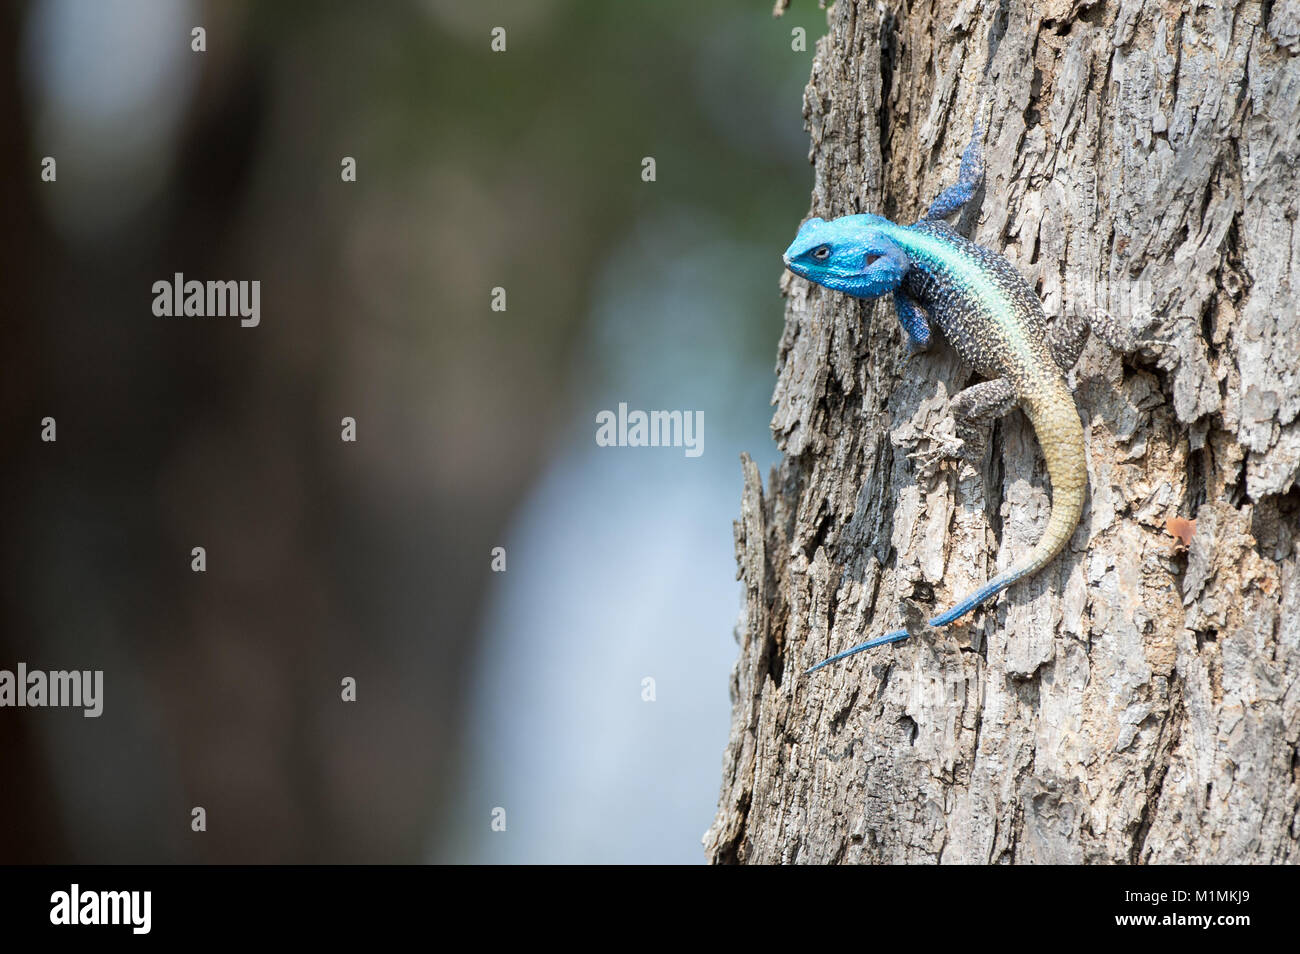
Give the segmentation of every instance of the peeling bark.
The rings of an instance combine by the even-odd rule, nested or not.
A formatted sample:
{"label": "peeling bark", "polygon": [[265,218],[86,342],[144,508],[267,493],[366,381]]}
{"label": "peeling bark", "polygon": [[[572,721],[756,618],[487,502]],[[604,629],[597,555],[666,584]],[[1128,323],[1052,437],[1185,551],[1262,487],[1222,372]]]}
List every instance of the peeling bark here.
{"label": "peeling bark", "polygon": [[[1103,309],[1122,318],[1144,344],[1122,360],[1093,339],[1070,378],[1084,422],[1090,473],[1089,503],[1070,545],[1049,567],[976,613],[973,622],[870,652],[806,678],[802,669],[841,648],[952,603],[1029,550],[1046,524],[1050,497],[1040,449],[1019,410],[996,424],[982,467],[951,463],[927,471],[908,457],[934,449],[952,429],[947,399],[973,380],[946,344],[908,361],[888,303],[859,303],[789,276],[772,427],[785,455],[764,486],[748,458],[735,549],[746,593],[719,812],[704,841],[712,862],[1263,863],[1300,861],[1300,369],[1300,322],[1291,285],[1300,277],[1300,3],[1056,0],[1040,3],[839,1],[817,50],[804,108],[815,172],[811,212],[826,218],[866,210],[913,222],[954,174],[978,109],[988,116],[986,187],[958,226],[1013,261],[1043,298],[1049,318],[1068,308]],[[1173,518],[1197,521],[1187,547],[1168,532]]]}

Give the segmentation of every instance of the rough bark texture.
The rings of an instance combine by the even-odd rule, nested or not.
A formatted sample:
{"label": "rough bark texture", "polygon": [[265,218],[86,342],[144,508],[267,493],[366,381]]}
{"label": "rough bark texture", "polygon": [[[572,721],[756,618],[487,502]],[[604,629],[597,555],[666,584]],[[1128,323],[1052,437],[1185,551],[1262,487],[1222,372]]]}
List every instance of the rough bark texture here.
{"label": "rough bark texture", "polygon": [[[952,430],[947,398],[973,380],[946,345],[907,361],[890,306],[859,303],[786,276],[787,318],[779,353],[773,429],[786,455],[765,488],[748,459],[735,545],[747,596],[732,687],[734,710],[718,814],[704,841],[713,862],[1294,862],[1300,860],[1300,573],[1295,542],[1300,530],[1300,328],[1292,285],[1300,278],[1300,2],[888,2],[840,0],[816,55],[804,105],[816,174],[811,213],[826,217],[867,210],[914,222],[937,191],[951,182],[981,101],[988,117],[986,190],[959,225],[1012,260],[1043,297],[1049,317],[1068,307],[1105,309],[1124,318],[1145,344],[1123,361],[1094,339],[1071,375],[1088,442],[1090,498],[1078,531],[1056,562],[975,615],[973,623],[871,652],[807,678],[801,670],[837,650],[896,626],[909,614],[949,605],[1030,548],[1047,521],[1049,486],[1033,432],[1019,410],[996,425],[983,465],[922,468],[908,454],[930,452]],[[1168,520],[1195,519],[1189,546],[1170,534]]]}

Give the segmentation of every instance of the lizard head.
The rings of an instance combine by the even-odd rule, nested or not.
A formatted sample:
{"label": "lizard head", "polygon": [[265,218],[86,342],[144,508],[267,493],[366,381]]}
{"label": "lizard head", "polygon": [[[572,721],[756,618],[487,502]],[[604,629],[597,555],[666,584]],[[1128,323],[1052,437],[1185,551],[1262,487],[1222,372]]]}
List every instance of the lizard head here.
{"label": "lizard head", "polygon": [[861,214],[840,217],[828,222],[820,218],[813,218],[805,222],[783,257],[785,265],[794,273],[823,286],[861,298],[877,298],[896,289],[909,267],[907,255],[900,246],[889,238],[888,230],[895,227],[887,220],[875,215]]}

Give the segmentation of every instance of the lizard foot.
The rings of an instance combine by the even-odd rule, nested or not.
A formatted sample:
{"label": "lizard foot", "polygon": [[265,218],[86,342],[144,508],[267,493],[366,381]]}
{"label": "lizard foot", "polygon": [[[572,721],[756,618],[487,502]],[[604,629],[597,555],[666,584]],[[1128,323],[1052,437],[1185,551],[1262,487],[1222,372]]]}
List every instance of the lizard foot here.
{"label": "lizard foot", "polygon": [[919,448],[908,455],[908,459],[914,462],[917,474],[924,479],[928,480],[934,477],[944,465],[950,462],[977,462],[982,456],[982,450],[972,456],[972,449],[969,443],[954,433],[942,429],[943,425],[941,427],[923,432],[921,436],[929,441],[929,446],[923,449]]}

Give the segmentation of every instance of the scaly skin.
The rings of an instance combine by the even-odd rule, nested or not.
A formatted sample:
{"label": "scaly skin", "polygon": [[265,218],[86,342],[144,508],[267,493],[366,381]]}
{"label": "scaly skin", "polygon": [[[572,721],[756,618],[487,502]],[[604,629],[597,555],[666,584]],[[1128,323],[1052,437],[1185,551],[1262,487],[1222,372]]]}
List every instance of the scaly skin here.
{"label": "scaly skin", "polygon": [[[784,256],[787,268],[812,281],[859,298],[874,298],[891,293],[911,351],[924,350],[930,343],[929,321],[936,323],[959,354],[977,372],[990,380],[966,390],[954,399],[954,411],[968,439],[974,440],[977,426],[1020,405],[1033,425],[1045,457],[1052,490],[1052,510],[1045,533],[1026,557],[949,610],[928,620],[930,627],[948,625],[1015,582],[1038,571],[1060,552],[1078,524],[1088,484],[1082,424],[1062,372],[1074,364],[1087,334],[1077,316],[1058,322],[1050,336],[1041,302],[1006,258],[959,235],[941,221],[968,201],[983,178],[978,126],[963,158],[960,181],[940,195],[923,221],[905,227],[875,215],[849,215],[828,222],[815,218],[806,222]],[[852,647],[810,668],[808,673],[868,648],[906,639],[909,631],[897,630]],[[1129,347],[1125,332],[1098,315],[1088,323],[1115,347]]]}
{"label": "scaly skin", "polygon": [[928,308],[946,337],[971,368],[987,378],[1008,380],[1018,402],[1031,421],[1044,454],[1052,490],[1052,511],[1045,533],[1028,557],[997,578],[1003,583],[988,593],[988,597],[1020,578],[1032,574],[1052,560],[1070,538],[1081,514],[1087,483],[1086,461],[1082,428],[1069,388],[1047,345],[1046,318],[1038,298],[1005,258],[968,240],[943,225],[923,221],[907,228],[894,226],[886,233],[907,252],[911,266],[902,284],[908,295]]}

